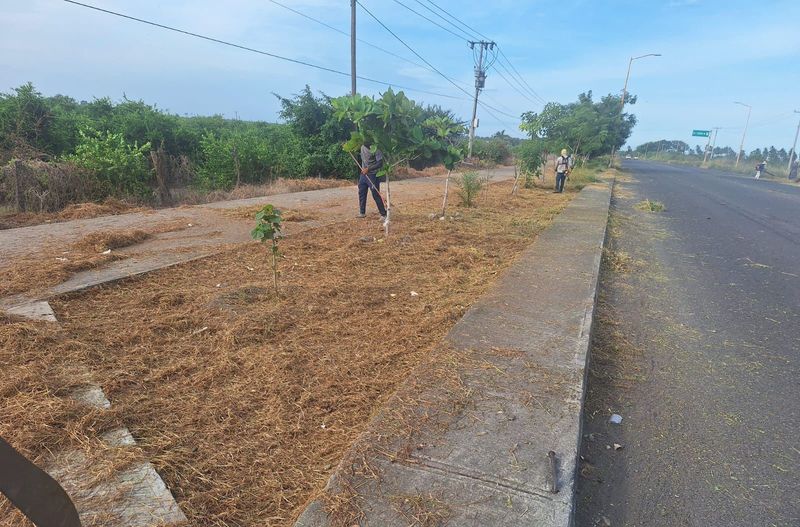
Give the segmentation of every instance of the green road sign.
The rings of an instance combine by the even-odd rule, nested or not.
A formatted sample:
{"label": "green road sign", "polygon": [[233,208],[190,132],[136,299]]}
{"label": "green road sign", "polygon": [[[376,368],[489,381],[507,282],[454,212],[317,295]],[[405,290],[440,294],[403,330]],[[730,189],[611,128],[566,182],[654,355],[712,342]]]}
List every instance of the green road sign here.
{"label": "green road sign", "polygon": [[701,137],[709,137],[711,132],[710,130],[693,130],[692,135],[692,136]]}

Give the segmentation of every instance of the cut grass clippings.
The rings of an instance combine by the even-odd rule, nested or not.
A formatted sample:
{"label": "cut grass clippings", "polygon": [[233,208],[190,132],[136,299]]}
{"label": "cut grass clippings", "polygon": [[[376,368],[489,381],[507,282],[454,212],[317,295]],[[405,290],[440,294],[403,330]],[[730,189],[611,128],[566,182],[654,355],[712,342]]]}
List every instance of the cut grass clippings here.
{"label": "cut grass clippings", "polygon": [[116,215],[143,211],[149,208],[136,205],[110,197],[99,203],[91,202],[71,204],[60,211],[55,213],[7,212],[0,214],[0,229],[18,228],[46,223],[56,223],[82,219],[88,219],[103,216]]}
{"label": "cut grass clippings", "polygon": [[[395,210],[392,237],[383,240],[380,223],[351,220],[299,233],[281,241],[280,297],[271,292],[268,253],[258,244],[243,245],[205,259],[51,302],[63,327],[10,319],[0,326],[0,362],[7,366],[0,381],[0,435],[35,461],[46,459],[50,449],[91,443],[93,437],[115,425],[96,418],[96,410],[79,410],[61,401],[73,382],[68,372],[84,368],[103,389],[113,404],[113,413],[129,428],[172,492],[193,526],[289,526],[307,502],[321,491],[346,450],[365,428],[371,417],[422,361],[449,360],[436,352],[449,329],[574,195],[522,189],[510,197],[511,182],[491,186],[475,207],[443,221],[428,216],[440,206],[439,198]],[[411,518],[444,518],[446,510],[409,499],[398,504]],[[0,504],[0,526],[8,524]]]}
{"label": "cut grass clippings", "polygon": [[185,228],[188,224],[180,218],[148,229],[130,229],[92,232],[73,244],[66,250],[51,250],[45,253],[18,259],[11,265],[0,269],[0,297],[16,294],[36,292],[48,287],[64,282],[76,273],[99,267],[107,263],[124,258],[123,255],[108,251],[138,244],[156,234],[175,231]]}

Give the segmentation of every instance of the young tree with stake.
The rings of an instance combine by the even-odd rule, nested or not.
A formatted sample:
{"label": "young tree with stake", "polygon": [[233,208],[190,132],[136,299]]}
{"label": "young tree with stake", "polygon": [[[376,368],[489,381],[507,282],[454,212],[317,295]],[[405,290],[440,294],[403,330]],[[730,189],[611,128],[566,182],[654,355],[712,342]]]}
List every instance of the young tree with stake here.
{"label": "young tree with stake", "polygon": [[272,266],[274,287],[276,295],[278,294],[278,278],[277,259],[279,255],[278,244],[278,240],[281,236],[282,219],[280,210],[276,209],[270,203],[262,208],[255,216],[257,222],[256,227],[250,232],[253,239],[263,243],[271,242]]}

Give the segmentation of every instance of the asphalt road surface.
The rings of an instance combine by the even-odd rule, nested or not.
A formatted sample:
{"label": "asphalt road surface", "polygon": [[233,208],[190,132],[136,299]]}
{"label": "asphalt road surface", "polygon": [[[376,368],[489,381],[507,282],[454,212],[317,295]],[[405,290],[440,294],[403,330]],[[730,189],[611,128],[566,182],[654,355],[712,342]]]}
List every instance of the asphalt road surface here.
{"label": "asphalt road surface", "polygon": [[[577,498],[577,526],[800,526],[800,187],[693,168],[627,160],[615,190],[592,354],[584,427],[583,458]],[[636,207],[646,199],[662,202],[666,209],[657,213]],[[612,412],[623,416],[619,426],[608,422]]]}

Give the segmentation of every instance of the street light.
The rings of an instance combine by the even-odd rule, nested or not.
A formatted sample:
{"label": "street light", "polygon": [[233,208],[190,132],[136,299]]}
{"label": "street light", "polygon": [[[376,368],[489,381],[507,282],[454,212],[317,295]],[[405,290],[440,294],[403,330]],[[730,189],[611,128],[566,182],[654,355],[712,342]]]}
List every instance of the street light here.
{"label": "street light", "polygon": [[[791,173],[791,169],[793,158],[793,156],[796,151],[796,147],[798,139],[798,135],[800,135],[800,122],[799,120],[794,142],[792,148],[789,153],[789,162],[787,170]],[[800,114],[800,111],[794,109],[794,113]]]}
{"label": "street light", "polygon": [[736,160],[735,165],[737,168],[739,163],[740,157],[742,152],[747,130],[749,123],[752,107],[752,106],[746,104],[738,101],[734,101],[734,103],[748,108],[748,111],[746,123],[743,134],[739,150],[737,153],[737,157]]}
{"label": "street light", "polygon": [[[647,57],[659,57],[662,55],[659,53],[652,53],[630,58],[625,81],[621,100],[620,115],[620,121],[622,118],[623,111],[627,93],[627,86],[629,79],[631,70],[632,62],[639,59]],[[612,149],[611,156],[609,164],[609,168],[611,167],[614,159],[616,145],[612,145]]]}

